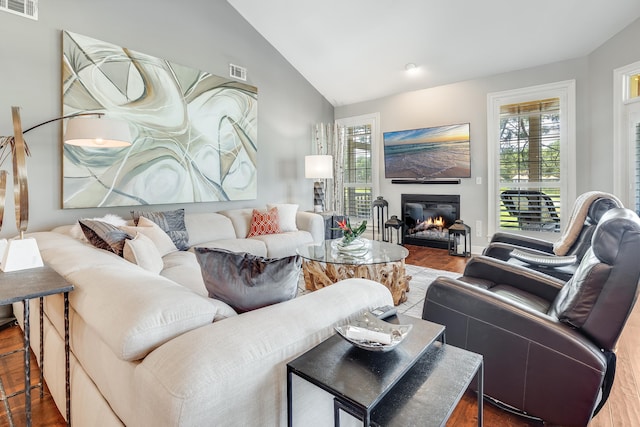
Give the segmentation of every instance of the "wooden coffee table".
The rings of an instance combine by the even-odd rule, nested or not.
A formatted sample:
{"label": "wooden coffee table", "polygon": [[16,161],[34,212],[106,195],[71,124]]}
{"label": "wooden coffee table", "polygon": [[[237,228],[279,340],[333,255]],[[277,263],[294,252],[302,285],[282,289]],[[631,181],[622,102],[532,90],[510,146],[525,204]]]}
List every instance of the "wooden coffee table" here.
{"label": "wooden coffee table", "polygon": [[409,282],[412,276],[407,276],[404,261],[410,252],[399,244],[363,239],[366,250],[356,253],[342,252],[337,249],[337,243],[340,239],[333,240],[326,240],[320,244],[306,244],[297,248],[297,252],[303,259],[303,271],[306,289],[313,291],[320,289],[347,278],[364,278],[373,280],[383,284],[391,291],[395,305],[403,303],[407,298],[405,294],[409,289]]}

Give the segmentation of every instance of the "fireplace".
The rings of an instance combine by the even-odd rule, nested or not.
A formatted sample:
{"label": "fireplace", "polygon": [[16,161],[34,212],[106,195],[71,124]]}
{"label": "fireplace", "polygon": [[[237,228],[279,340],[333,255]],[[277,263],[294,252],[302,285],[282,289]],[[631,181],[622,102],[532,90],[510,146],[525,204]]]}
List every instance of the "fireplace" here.
{"label": "fireplace", "polygon": [[448,228],[459,218],[460,200],[460,195],[441,195],[401,194],[402,218],[404,222],[403,233],[403,243],[448,249]]}

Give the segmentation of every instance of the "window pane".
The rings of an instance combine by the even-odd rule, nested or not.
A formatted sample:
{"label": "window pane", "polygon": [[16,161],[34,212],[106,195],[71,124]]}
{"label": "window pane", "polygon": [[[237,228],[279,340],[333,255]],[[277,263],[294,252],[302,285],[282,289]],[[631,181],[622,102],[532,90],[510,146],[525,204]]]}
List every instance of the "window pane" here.
{"label": "window pane", "polygon": [[344,200],[345,214],[357,222],[371,217],[372,187],[372,137],[371,133],[372,129],[370,124],[346,127],[346,134],[344,164]]}
{"label": "window pane", "polygon": [[559,99],[555,98],[551,100],[543,100],[531,103],[505,105],[501,107],[500,134],[500,182],[558,182],[560,178],[560,128]]}
{"label": "window pane", "polygon": [[344,197],[345,215],[349,216],[352,219],[361,220],[371,218],[371,212],[372,192],[370,187],[345,187],[344,192]]}
{"label": "window pane", "polygon": [[560,148],[560,98],[552,98],[523,103],[504,105],[500,108],[499,158],[500,192],[500,229],[560,232],[560,195],[559,184],[561,179]]}
{"label": "window pane", "polygon": [[514,188],[502,187],[500,193],[500,228],[533,231],[544,231],[559,232],[560,228],[560,191],[556,188]]}
{"label": "window pane", "polygon": [[346,131],[346,138],[344,162],[344,183],[371,183],[371,125],[360,126],[348,127]]}
{"label": "window pane", "polygon": [[640,96],[640,74],[629,75],[629,98],[635,98]]}
{"label": "window pane", "polygon": [[635,126],[636,133],[635,131],[635,208],[636,212],[640,214],[640,123],[637,123]]}

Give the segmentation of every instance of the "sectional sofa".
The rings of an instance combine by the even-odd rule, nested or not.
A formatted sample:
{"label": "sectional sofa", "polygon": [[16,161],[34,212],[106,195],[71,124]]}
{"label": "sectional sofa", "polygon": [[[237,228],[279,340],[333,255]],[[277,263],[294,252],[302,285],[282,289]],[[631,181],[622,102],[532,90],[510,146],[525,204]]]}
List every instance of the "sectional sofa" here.
{"label": "sectional sofa", "polygon": [[[70,294],[71,389],[71,419],[75,426],[286,426],[286,363],[333,334],[333,328],[374,307],[393,304],[391,294],[382,284],[362,279],[349,279],[321,290],[286,301],[240,314],[221,301],[208,297],[197,260],[192,250],[162,252],[162,270],[155,272],[74,236],[74,224],[45,232],[30,233],[37,241],[44,261],[76,287]],[[240,209],[225,212],[186,214],[185,221],[190,247],[216,247],[274,257],[291,255],[298,244],[322,240],[324,233],[323,219],[318,215],[304,212],[295,213],[296,231],[246,238],[252,209]],[[63,305],[61,295],[44,299],[44,376],[56,404],[64,415],[65,403]],[[299,383],[293,387],[296,425],[332,424],[331,398],[320,390]],[[38,334],[33,332],[31,344],[36,353],[40,343]],[[36,300],[31,310],[33,326],[38,323]],[[14,304],[15,316],[22,320],[22,304]]]}

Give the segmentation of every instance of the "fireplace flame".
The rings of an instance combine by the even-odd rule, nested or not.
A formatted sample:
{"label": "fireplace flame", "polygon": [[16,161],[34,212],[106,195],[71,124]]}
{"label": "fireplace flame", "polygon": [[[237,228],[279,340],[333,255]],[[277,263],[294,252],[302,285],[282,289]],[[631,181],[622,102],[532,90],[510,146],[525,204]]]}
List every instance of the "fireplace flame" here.
{"label": "fireplace flame", "polygon": [[441,229],[445,226],[445,222],[443,218],[440,216],[439,217],[433,218],[429,218],[425,221],[427,228],[430,228],[435,227]]}

